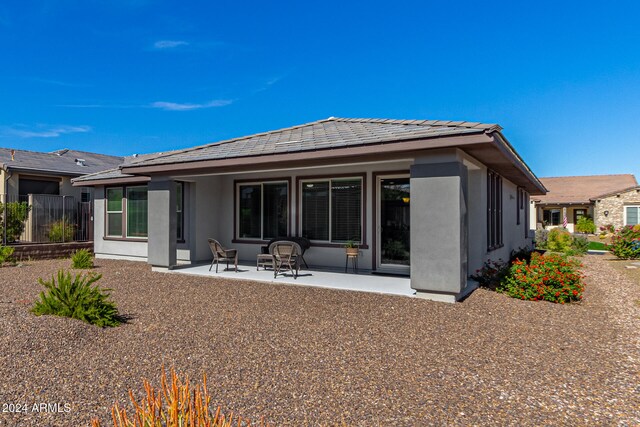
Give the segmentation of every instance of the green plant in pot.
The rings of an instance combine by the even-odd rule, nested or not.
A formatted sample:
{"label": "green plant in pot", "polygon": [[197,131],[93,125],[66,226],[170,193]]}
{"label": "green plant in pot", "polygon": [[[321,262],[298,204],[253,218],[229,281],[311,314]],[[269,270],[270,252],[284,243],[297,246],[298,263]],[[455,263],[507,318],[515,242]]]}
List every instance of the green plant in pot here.
{"label": "green plant in pot", "polygon": [[344,245],[345,250],[347,255],[358,255],[359,250],[357,242],[353,240],[348,240]]}

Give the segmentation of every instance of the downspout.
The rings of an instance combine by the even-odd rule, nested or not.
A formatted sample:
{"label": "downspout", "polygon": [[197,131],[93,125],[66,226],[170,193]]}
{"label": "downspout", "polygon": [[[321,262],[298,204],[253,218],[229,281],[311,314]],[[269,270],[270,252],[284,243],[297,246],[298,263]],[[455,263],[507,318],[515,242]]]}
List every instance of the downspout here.
{"label": "downspout", "polygon": [[4,192],[3,218],[3,231],[2,242],[5,246],[7,242],[7,226],[6,228],[7,220],[7,213],[8,191],[8,181],[12,178],[12,174],[8,167],[4,164],[2,164],[2,169],[6,172],[6,176],[3,184]]}

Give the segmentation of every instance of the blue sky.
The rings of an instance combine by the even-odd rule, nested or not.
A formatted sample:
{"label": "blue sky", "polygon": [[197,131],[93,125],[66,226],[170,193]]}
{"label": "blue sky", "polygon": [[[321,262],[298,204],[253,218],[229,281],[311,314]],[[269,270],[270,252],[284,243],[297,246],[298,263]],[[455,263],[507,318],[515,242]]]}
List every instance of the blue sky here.
{"label": "blue sky", "polygon": [[19,2],[10,0],[0,4],[0,146],[41,151],[70,148],[121,155],[176,149],[332,117],[467,120],[501,124],[507,137],[538,176],[633,173],[640,177],[640,31],[638,2],[498,2],[484,1],[307,2],[209,1],[172,2],[143,0],[80,1],[56,0]]}

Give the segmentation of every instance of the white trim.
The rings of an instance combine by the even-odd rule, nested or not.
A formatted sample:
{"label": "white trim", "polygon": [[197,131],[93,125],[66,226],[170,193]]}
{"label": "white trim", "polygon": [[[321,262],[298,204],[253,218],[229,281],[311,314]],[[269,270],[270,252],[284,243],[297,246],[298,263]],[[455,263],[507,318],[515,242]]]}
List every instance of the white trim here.
{"label": "white trim", "polygon": [[[625,226],[629,225],[631,225],[627,223],[627,208],[631,208],[630,207],[638,209],[638,219],[640,220],[640,209],[640,205],[623,205],[624,209],[623,210],[623,223]],[[637,222],[640,224],[640,221]]]}

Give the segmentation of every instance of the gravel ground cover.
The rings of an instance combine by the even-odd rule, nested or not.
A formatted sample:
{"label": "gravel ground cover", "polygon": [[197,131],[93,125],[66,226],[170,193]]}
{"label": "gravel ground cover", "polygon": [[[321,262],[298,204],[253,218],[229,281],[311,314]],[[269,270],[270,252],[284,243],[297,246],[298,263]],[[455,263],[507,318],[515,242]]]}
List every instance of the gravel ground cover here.
{"label": "gravel ground cover", "polygon": [[[215,403],[253,419],[263,417],[273,425],[397,425],[640,425],[639,354],[639,285],[611,267],[607,256],[584,256],[588,285],[583,303],[562,306],[544,302],[523,302],[485,290],[477,290],[465,302],[453,305],[403,297],[157,273],[142,263],[98,260],[96,271],[104,275],[100,285],[110,287],[122,313],[132,319],[121,327],[104,330],[73,320],[48,316],[36,317],[28,311],[41,288],[36,280],[71,264],[69,260],[29,262],[23,266],[0,269],[0,404],[27,404],[27,413],[0,413],[1,426],[81,426],[97,415],[106,421],[113,401],[128,402],[127,390],[142,391],[141,378],[157,381],[162,364],[199,379],[205,371]],[[70,412],[42,413],[31,410],[34,403],[70,404]]]}

